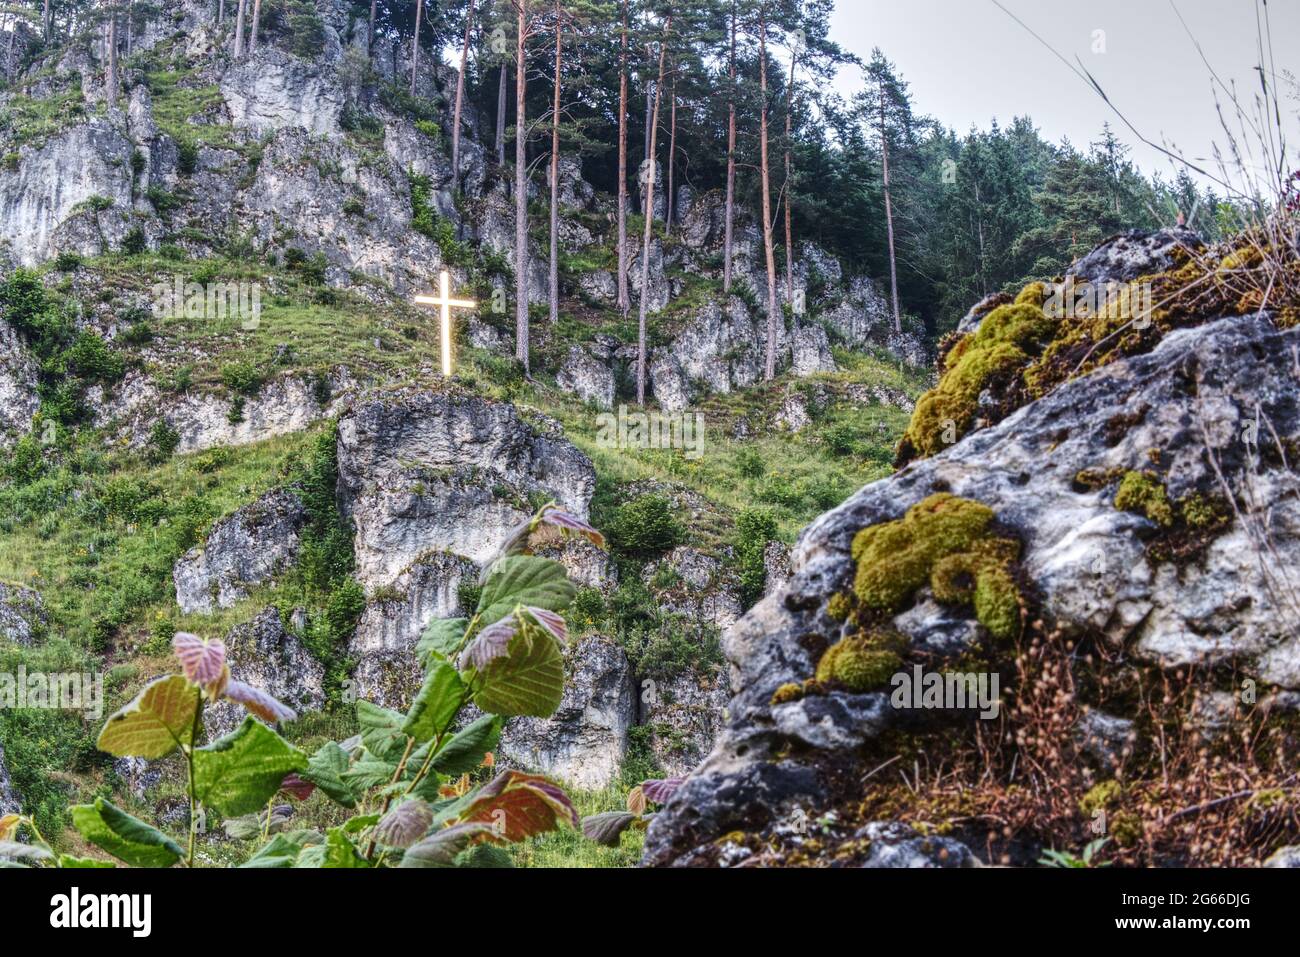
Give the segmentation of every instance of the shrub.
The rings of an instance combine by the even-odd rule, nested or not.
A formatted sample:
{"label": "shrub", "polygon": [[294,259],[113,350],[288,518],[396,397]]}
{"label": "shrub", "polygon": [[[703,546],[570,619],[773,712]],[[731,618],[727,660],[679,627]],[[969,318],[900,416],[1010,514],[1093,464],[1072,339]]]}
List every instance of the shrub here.
{"label": "shrub", "polygon": [[233,392],[241,396],[255,396],[261,389],[263,382],[263,376],[251,363],[244,361],[238,361],[224,365],[221,369],[221,379],[224,385]]}
{"label": "shrub", "polygon": [[111,350],[100,336],[90,331],[82,331],[64,355],[68,371],[84,379],[96,382],[111,383],[119,380],[125,375],[125,360],[121,355]]}
{"label": "shrub", "polygon": [[180,440],[180,434],[164,419],[160,418],[155,422],[150,431],[146,445],[146,458],[152,463],[160,463],[169,459],[178,447]]}
{"label": "shrub", "polygon": [[618,508],[608,529],[611,541],[616,550],[627,556],[645,558],[662,553],[678,545],[684,539],[684,530],[672,513],[671,504],[665,496],[656,494],[646,494],[634,499]]}
{"label": "shrub", "polygon": [[178,152],[178,172],[183,176],[189,177],[194,173],[197,165],[199,147],[195,141],[182,141],[177,144]]}
{"label": "shrub", "polygon": [[737,515],[734,550],[739,573],[742,603],[747,607],[753,604],[761,597],[766,581],[764,554],[767,543],[775,538],[777,531],[776,519],[768,510],[748,509]]}
{"label": "shrub", "polygon": [[142,228],[137,226],[131,228],[124,237],[122,243],[122,252],[127,255],[138,255],[144,253],[147,249],[147,240]]}

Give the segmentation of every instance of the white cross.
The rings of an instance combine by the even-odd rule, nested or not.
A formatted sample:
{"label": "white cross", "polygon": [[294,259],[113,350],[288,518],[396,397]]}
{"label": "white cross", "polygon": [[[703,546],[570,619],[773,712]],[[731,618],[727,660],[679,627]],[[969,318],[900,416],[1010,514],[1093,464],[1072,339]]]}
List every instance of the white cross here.
{"label": "white cross", "polygon": [[416,296],[414,301],[423,304],[439,306],[441,323],[440,334],[442,361],[442,372],[444,377],[450,377],[452,373],[451,346],[451,308],[474,308],[478,305],[475,301],[450,299],[450,276],[445,270],[440,273],[440,295],[436,297]]}

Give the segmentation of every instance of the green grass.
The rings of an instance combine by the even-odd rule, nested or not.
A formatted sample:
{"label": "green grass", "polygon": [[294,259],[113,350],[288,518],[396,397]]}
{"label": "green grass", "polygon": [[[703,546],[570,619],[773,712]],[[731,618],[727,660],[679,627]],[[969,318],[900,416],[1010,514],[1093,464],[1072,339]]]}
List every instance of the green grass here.
{"label": "green grass", "polygon": [[[629,828],[622,836],[618,848],[606,848],[584,838],[579,832],[567,828],[540,836],[510,848],[516,867],[611,868],[634,866],[639,859],[645,833],[637,828]],[[625,809],[626,794],[623,788],[615,786],[601,791],[568,791],[581,817],[606,811]]]}

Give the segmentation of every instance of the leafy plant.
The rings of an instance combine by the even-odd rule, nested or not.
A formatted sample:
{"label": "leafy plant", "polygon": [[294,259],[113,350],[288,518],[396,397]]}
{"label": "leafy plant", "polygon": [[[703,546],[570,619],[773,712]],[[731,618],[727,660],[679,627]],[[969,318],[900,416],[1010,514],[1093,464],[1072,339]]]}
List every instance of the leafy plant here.
{"label": "leafy plant", "polygon": [[1094,856],[1109,842],[1109,838],[1101,838],[1091,842],[1085,847],[1081,856],[1077,856],[1072,853],[1053,849],[1045,850],[1039,864],[1046,867],[1067,868],[1085,868],[1106,867],[1111,866],[1109,862],[1094,863]]}
{"label": "leafy plant", "polygon": [[602,812],[582,818],[581,827],[584,836],[604,846],[618,847],[623,833],[629,828],[645,829],[654,815],[649,809],[651,805],[665,805],[685,780],[679,776],[674,778],[646,780],[629,791],[626,801],[626,810]]}
{"label": "leafy plant", "polygon": [[[579,827],[578,815],[566,792],[545,777],[507,769],[479,787],[470,783],[469,773],[489,765],[505,719],[514,715],[549,716],[559,705],[565,678],[563,648],[568,632],[563,614],[576,592],[559,562],[532,554],[538,548],[575,534],[603,547],[604,537],[588,524],[548,503],[512,535],[498,558],[488,565],[472,617],[435,621],[424,632],[416,649],[426,676],[405,714],[362,700],[355,705],[361,734],[344,742],[328,741],[309,756],[285,740],[272,725],[296,719],[294,712],[265,693],[232,678],[223,642],[178,631],[171,640],[181,671],[155,679],[104,724],[97,747],[113,756],[157,760],[179,753],[185,761],[190,824],[186,846],[102,798],[71,808],[72,823],[85,840],[128,866],[143,867],[194,866],[197,823],[209,809],[223,816],[227,835],[261,840],[242,867],[404,867],[507,866],[510,860],[498,847],[562,827]],[[100,862],[58,855],[28,817],[0,817],[0,857],[22,866],[105,866]],[[302,800],[318,791],[354,814],[341,825],[319,830],[287,830],[283,797]],[[240,703],[249,713],[235,732],[201,745],[204,707],[222,699]],[[464,725],[457,718],[471,701],[485,714]],[[31,844],[13,841],[20,827],[31,831]]]}

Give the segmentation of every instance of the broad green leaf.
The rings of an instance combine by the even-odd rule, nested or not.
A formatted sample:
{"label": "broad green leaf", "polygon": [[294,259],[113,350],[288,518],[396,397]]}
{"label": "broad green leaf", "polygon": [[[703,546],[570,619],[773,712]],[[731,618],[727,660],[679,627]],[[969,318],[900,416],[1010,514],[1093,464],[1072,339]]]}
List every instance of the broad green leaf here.
{"label": "broad green leaf", "polygon": [[283,834],[274,837],[245,862],[239,866],[245,868],[286,868],[295,866],[304,849],[304,845]]}
{"label": "broad green leaf", "polygon": [[368,701],[361,700],[356,703],[356,713],[361,732],[362,743],[373,755],[389,760],[395,763],[400,760],[406,745],[406,737],[401,730],[405,720],[405,716],[396,711],[376,705]]}
{"label": "broad green leaf", "polygon": [[435,755],[432,766],[434,770],[442,774],[456,775],[473,771],[481,764],[486,754],[496,748],[504,722],[503,718],[498,715],[484,715],[462,729],[449,739]]}
{"label": "broad green leaf", "polygon": [[454,866],[456,858],[472,841],[488,836],[491,826],[481,823],[456,825],[438,830],[422,839],[406,851],[400,864],[400,868],[437,868]]}
{"label": "broad green leaf", "polygon": [[281,783],[289,772],[303,772],[307,766],[307,758],[301,751],[290,745],[273,730],[248,715],[236,731],[194,752],[196,797],[204,804],[229,817],[257,812],[279,791]]}
{"label": "broad green leaf", "polygon": [[58,867],[62,869],[111,869],[116,866],[111,862],[85,857],[78,857],[62,854],[58,857]]}
{"label": "broad green leaf", "polygon": [[347,771],[349,766],[349,755],[335,742],[331,741],[326,743],[313,754],[309,760],[306,770],[300,773],[302,778],[314,784],[335,802],[346,808],[354,808],[357,802],[358,796],[350,784],[342,779],[341,775]]}
{"label": "broad green leaf", "polygon": [[184,853],[179,845],[160,831],[121,810],[100,797],[91,805],[80,805],[70,808],[73,824],[86,840],[113,856],[134,867],[166,868],[176,863]]}
{"label": "broad green leaf", "polygon": [[553,560],[534,556],[518,555],[504,558],[494,564],[484,584],[476,613],[482,623],[494,623],[511,614],[518,605],[534,606],[562,613],[572,600],[576,592],[563,566]]}
{"label": "broad green leaf", "polygon": [[578,814],[567,794],[556,784],[543,776],[511,770],[502,773],[474,794],[458,814],[459,823],[482,823],[490,826],[489,839],[498,842],[518,842],[562,826],[579,827]]}
{"label": "broad green leaf", "polygon": [[455,667],[445,662],[440,662],[430,671],[412,704],[401,731],[419,743],[428,741],[442,734],[454,719],[464,700],[465,685]]}
{"label": "broad green leaf", "polygon": [[462,618],[434,620],[426,627],[416,646],[416,654],[423,668],[429,669],[436,660],[449,660],[455,655],[464,637],[469,620]]}
{"label": "broad green leaf", "polygon": [[110,717],[101,732],[97,744],[98,748],[116,757],[139,757],[153,760],[165,757],[178,747],[191,744],[201,697],[201,690],[181,675],[170,675],[149,683],[133,701]]}
{"label": "broad green leaf", "polygon": [[325,847],[325,854],[322,863],[318,866],[329,869],[346,869],[365,868],[371,865],[363,858],[342,828],[337,827],[328,829]]}
{"label": "broad green leaf", "polygon": [[347,820],[342,826],[344,833],[349,834],[356,834],[360,833],[369,827],[376,825],[380,819],[380,814],[369,814],[365,815],[358,815]]}
{"label": "broad green leaf", "polygon": [[364,750],[357,761],[346,771],[341,773],[340,777],[344,783],[355,790],[365,790],[391,781],[396,773],[397,765],[377,758]]}
{"label": "broad green leaf", "polygon": [[472,667],[466,673],[470,685],[475,688],[474,701],[482,711],[507,716],[522,715],[548,717],[558,708],[562,697],[565,679],[564,657],[559,644],[551,633],[520,615],[514,634],[510,637],[505,654],[493,658],[481,671]]}
{"label": "broad green leaf", "polygon": [[454,866],[458,868],[504,869],[515,867],[509,852],[502,848],[487,844],[479,844],[468,849],[457,856]]}

